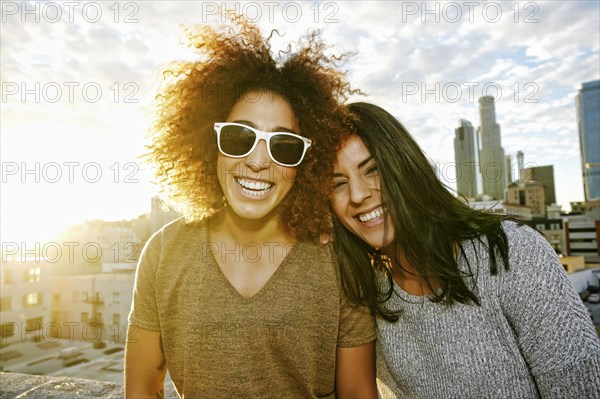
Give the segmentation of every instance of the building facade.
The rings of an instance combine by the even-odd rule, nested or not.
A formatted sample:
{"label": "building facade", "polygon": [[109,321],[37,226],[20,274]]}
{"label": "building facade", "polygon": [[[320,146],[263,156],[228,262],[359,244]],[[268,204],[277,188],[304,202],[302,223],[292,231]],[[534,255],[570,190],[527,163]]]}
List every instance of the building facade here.
{"label": "building facade", "polygon": [[580,146],[585,200],[588,201],[600,200],[600,80],[583,83],[576,98],[576,104],[578,127]]}
{"label": "building facade", "polygon": [[537,181],[526,181],[522,182],[513,183],[507,187],[507,205],[514,205],[531,209],[531,218],[544,218],[546,215],[545,193],[543,184]]}
{"label": "building facade", "polygon": [[571,203],[572,209],[578,212],[570,214],[564,217],[564,226],[566,242],[565,251],[567,256],[584,256],[587,267],[594,266],[600,266],[600,201],[587,201],[582,203]]}
{"label": "building facade", "polygon": [[537,181],[541,183],[544,187],[545,199],[546,205],[556,204],[556,197],[554,179],[554,172],[553,165],[548,165],[544,166],[540,166],[525,168],[523,172],[524,172],[524,181]]}
{"label": "building facade", "polygon": [[59,327],[60,338],[72,340],[91,342],[105,341],[114,342],[122,342],[127,326],[127,319],[132,300],[135,272],[133,270],[120,272],[78,276],[54,277],[52,287],[52,310],[51,319],[54,324]]}
{"label": "building facade", "polygon": [[583,256],[586,264],[591,264],[596,265],[600,264],[600,220],[595,220],[584,215],[578,215],[580,216],[570,217],[565,221],[566,251],[568,256]]}
{"label": "building facade", "polygon": [[40,341],[49,327],[51,307],[50,289],[52,277],[51,270],[52,264],[40,259],[31,259],[23,262],[18,260],[9,260],[1,263],[0,276],[0,288],[1,296],[0,300],[1,342],[5,343],[35,341]]}

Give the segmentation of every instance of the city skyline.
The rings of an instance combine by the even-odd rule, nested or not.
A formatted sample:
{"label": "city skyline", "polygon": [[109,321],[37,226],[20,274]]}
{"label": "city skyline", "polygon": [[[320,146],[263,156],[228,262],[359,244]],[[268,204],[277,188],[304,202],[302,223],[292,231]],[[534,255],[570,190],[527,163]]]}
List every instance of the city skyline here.
{"label": "city skyline", "polygon": [[151,174],[138,157],[143,152],[147,127],[151,120],[151,103],[163,66],[171,60],[193,58],[191,50],[180,47],[181,25],[220,20],[219,7],[243,12],[260,26],[265,36],[275,27],[281,34],[272,36],[275,54],[312,28],[320,28],[332,54],[351,50],[358,54],[344,66],[353,85],[370,95],[350,98],[380,104],[402,121],[441,172],[441,178],[451,187],[455,187],[453,140],[457,120],[466,119],[479,126],[477,99],[485,95],[496,96],[496,115],[506,156],[523,150],[527,166],[554,165],[557,201],[567,211],[569,202],[584,200],[575,100],[582,83],[600,79],[600,5],[596,2],[481,2],[476,6],[469,2],[261,2],[207,2],[147,2],[82,3],[44,2],[2,2],[1,68],[2,72],[1,133],[2,191],[0,195],[1,241],[44,241],[68,226],[91,219],[115,220],[132,219],[150,210],[150,201],[156,190],[150,183]]}

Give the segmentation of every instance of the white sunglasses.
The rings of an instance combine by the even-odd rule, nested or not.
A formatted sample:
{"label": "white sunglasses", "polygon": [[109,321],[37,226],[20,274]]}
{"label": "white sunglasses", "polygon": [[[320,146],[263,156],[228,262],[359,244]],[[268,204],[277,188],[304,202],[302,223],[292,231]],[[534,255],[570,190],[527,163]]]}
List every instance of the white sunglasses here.
{"label": "white sunglasses", "polygon": [[254,150],[261,139],[266,142],[269,156],[274,162],[282,166],[289,167],[293,167],[299,165],[302,161],[308,149],[312,144],[311,140],[293,133],[285,132],[268,132],[259,130],[243,124],[231,122],[218,122],[214,124],[214,128],[217,135],[217,141],[219,150],[222,154],[230,157],[239,158],[247,156]]}

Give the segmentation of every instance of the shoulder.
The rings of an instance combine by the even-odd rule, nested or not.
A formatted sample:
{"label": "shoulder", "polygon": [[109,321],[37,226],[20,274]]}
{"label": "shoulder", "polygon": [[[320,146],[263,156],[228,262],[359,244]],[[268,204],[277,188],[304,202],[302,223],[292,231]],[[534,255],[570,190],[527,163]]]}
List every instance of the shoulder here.
{"label": "shoulder", "polygon": [[333,294],[339,287],[340,278],[337,261],[333,253],[332,246],[313,242],[302,241],[295,244],[286,254],[286,262],[290,270],[294,270],[293,276],[290,276],[293,280],[302,284],[308,284],[321,290],[329,291],[328,294]]}
{"label": "shoulder", "polygon": [[153,234],[146,243],[141,256],[158,256],[165,251],[177,247],[189,245],[191,241],[195,241],[198,235],[207,236],[207,226],[206,222],[194,223],[189,223],[185,221],[183,216],[165,225]]}
{"label": "shoulder", "polygon": [[[514,257],[532,250],[547,247],[551,248],[549,244],[542,234],[526,225],[513,221],[504,221],[500,223],[502,231],[505,235],[508,249],[509,257]],[[469,259],[477,259],[481,257],[487,260],[489,256],[489,239],[484,235],[477,237],[479,238],[467,240],[462,243]]]}
{"label": "shoulder", "polygon": [[524,224],[519,223],[514,221],[503,221],[501,224],[502,229],[505,233],[509,241],[516,241],[522,239],[535,240],[539,237],[543,239],[543,236],[539,232]]}
{"label": "shoulder", "polygon": [[[508,271],[502,265],[501,255],[497,247],[495,252],[498,263],[498,273],[503,279],[522,277],[536,279],[547,273],[554,274],[563,272],[564,270],[555,251],[545,237],[539,232],[526,225],[513,221],[502,221],[501,226],[502,230],[506,236],[506,244],[508,259]],[[486,279],[491,271],[491,260],[489,250],[489,242],[486,237],[481,237],[477,240],[472,240],[464,245],[467,269],[470,265],[476,265],[487,273],[483,273],[480,277]]]}
{"label": "shoulder", "polygon": [[502,228],[505,233],[507,238],[510,258],[518,258],[522,257],[529,258],[552,257],[556,257],[556,254],[545,237],[539,232],[526,225],[511,221],[506,221],[502,223]]}
{"label": "shoulder", "polygon": [[558,256],[546,238],[539,232],[530,227],[513,222],[503,222],[502,227],[506,234],[508,242],[509,271],[501,274],[513,284],[518,280],[528,284],[535,282],[538,284],[563,284],[567,279],[564,269]]}
{"label": "shoulder", "polygon": [[180,217],[169,223],[163,226],[156,234],[160,234],[163,240],[170,241],[176,239],[194,232],[203,231],[207,231],[207,221],[199,222],[186,222],[184,217]]}
{"label": "shoulder", "polygon": [[304,262],[332,264],[337,263],[333,249],[333,244],[322,244],[317,241],[302,241],[297,243],[295,250],[289,254],[294,259]]}

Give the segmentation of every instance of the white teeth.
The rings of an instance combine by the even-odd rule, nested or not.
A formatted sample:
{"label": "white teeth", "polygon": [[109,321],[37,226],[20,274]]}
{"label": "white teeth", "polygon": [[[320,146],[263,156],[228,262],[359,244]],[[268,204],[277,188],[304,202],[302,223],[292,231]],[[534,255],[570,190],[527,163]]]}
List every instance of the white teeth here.
{"label": "white teeth", "polygon": [[273,183],[270,183],[250,180],[242,178],[236,178],[237,183],[241,186],[243,191],[247,194],[253,196],[258,196],[262,195],[273,186]]}
{"label": "white teeth", "polygon": [[361,222],[365,222],[378,218],[382,217],[384,213],[384,209],[381,207],[379,207],[374,210],[368,213],[363,214],[359,214],[357,217]]}

